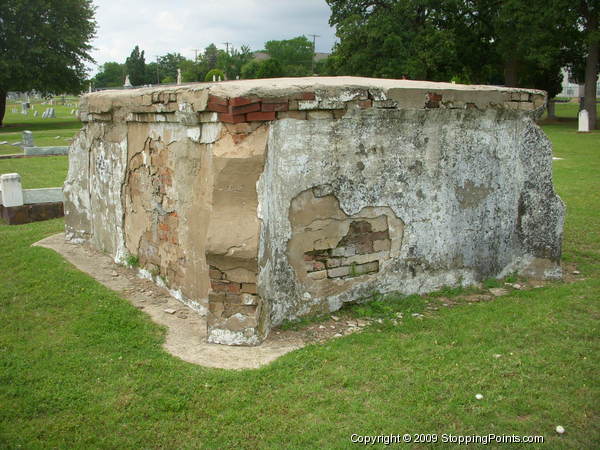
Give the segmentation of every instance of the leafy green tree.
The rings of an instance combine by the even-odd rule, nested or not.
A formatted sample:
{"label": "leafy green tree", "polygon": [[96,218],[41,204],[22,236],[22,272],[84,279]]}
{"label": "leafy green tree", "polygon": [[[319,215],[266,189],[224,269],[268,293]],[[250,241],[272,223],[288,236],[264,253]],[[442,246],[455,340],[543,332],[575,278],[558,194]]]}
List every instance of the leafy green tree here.
{"label": "leafy green tree", "polygon": [[252,59],[253,55],[249,47],[243,45],[239,50],[235,48],[231,48],[228,53],[222,50],[218,50],[217,64],[217,68],[221,69],[225,74],[227,79],[235,79],[236,77],[241,75],[242,66]]}
{"label": "leafy green tree", "polygon": [[223,71],[217,68],[209,70],[205,76],[205,80],[203,81],[209,82],[213,81],[213,78],[217,81],[225,79],[225,75]]}
{"label": "leafy green tree", "polygon": [[287,40],[272,40],[265,43],[265,49],[271,58],[277,61],[282,68],[284,74],[288,76],[305,76],[310,74],[314,52],[312,42],[308,40],[305,36],[301,36]]}
{"label": "leafy green tree", "polygon": [[206,47],[202,58],[204,62],[207,66],[208,71],[217,67],[218,55],[218,50],[216,46],[212,43],[207,47]]}
{"label": "leafy green tree", "polygon": [[158,58],[159,69],[161,78],[167,78],[167,76],[169,80],[176,80],[177,76],[177,69],[180,68],[186,59],[185,57],[178,53],[167,53],[166,55],[160,56]]}
{"label": "leafy green tree", "polygon": [[597,129],[596,99],[597,95],[597,83],[599,71],[600,35],[599,25],[600,19],[600,3],[596,0],[579,0],[569,4],[571,16],[576,23],[577,38],[572,46],[569,56],[569,65],[573,76],[576,80],[585,84],[584,97],[584,108],[588,111],[589,129]]}
{"label": "leafy green tree", "polygon": [[252,60],[247,63],[242,67],[241,72],[241,78],[246,79],[255,79],[259,78],[258,74],[261,64],[258,60]]}
{"label": "leafy green tree", "polygon": [[182,77],[182,82],[192,82],[203,81],[206,73],[207,72],[202,64],[200,63],[189,60],[185,60],[181,65]]}
{"label": "leafy green tree", "polygon": [[273,78],[285,76],[284,70],[281,64],[276,59],[268,59],[263,61],[253,60],[242,66],[242,73],[241,78],[246,79]]}
{"label": "leafy green tree", "polygon": [[123,86],[125,78],[125,65],[115,62],[105,62],[101,69],[91,80],[94,87],[102,88],[109,87],[118,87]]}
{"label": "leafy green tree", "polygon": [[257,78],[272,78],[281,77],[285,75],[284,69],[279,61],[275,59],[268,59],[260,62],[257,74]]}
{"label": "leafy green tree", "polygon": [[448,0],[349,0],[326,0],[331,8],[330,24],[335,26],[340,41],[334,48],[335,65],[339,74],[358,75],[391,78],[409,77],[407,78],[447,81],[460,70],[457,55],[456,40],[452,29],[442,25],[447,18],[438,6]]}
{"label": "leafy green tree", "polygon": [[140,51],[139,46],[136,45],[127,59],[125,63],[127,71],[131,84],[135,86],[138,86],[146,83],[147,78],[146,73],[146,66],[144,54],[144,50]]}
{"label": "leafy green tree", "polygon": [[144,80],[141,84],[159,84],[163,75],[161,72],[159,64],[156,62],[151,62],[145,65],[145,71]]}
{"label": "leafy green tree", "polygon": [[91,49],[90,41],[95,36],[96,24],[94,17],[94,7],[91,0],[1,0],[0,5],[0,127],[3,121],[8,91],[22,91],[37,90],[44,93],[55,92],[66,92],[77,93],[81,91],[86,77],[85,61],[94,62],[89,53]]}

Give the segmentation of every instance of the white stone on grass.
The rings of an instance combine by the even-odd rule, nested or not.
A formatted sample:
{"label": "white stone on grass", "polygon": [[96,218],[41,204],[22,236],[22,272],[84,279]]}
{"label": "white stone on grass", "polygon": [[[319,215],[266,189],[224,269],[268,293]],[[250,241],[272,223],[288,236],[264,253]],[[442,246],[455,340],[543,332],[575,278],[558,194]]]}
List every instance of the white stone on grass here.
{"label": "white stone on grass", "polygon": [[590,131],[589,126],[589,115],[587,110],[583,109],[579,112],[578,117],[578,132],[586,132],[586,133]]}
{"label": "white stone on grass", "polygon": [[555,429],[558,434],[563,434],[565,431],[564,427],[560,426],[562,425],[557,425]]}
{"label": "white stone on grass", "polygon": [[483,399],[483,395],[481,394],[476,394],[475,397],[477,400],[481,400]]}

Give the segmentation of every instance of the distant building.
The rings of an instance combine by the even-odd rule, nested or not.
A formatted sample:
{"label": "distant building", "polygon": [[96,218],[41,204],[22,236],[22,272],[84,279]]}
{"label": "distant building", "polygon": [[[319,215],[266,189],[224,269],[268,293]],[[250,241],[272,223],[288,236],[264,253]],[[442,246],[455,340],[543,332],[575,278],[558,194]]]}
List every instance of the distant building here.
{"label": "distant building", "polygon": [[[560,97],[568,97],[572,98],[577,97],[584,97],[584,84],[578,84],[571,81],[569,76],[569,72],[564,67],[561,72],[563,73],[562,90],[558,95]],[[600,79],[597,82],[597,96],[600,95]]]}

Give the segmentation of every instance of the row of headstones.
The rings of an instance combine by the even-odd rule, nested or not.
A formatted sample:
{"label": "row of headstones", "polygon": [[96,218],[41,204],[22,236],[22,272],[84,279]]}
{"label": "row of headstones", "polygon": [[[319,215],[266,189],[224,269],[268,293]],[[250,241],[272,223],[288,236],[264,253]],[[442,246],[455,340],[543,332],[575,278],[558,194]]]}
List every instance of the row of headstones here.
{"label": "row of headstones", "polygon": [[[21,105],[21,114],[28,115],[30,109],[33,111],[33,117],[39,117],[39,111],[35,110],[34,106],[27,102],[23,102]],[[50,107],[45,109],[41,116],[43,119],[50,118],[56,118],[55,108]],[[77,109],[72,109],[70,112],[71,115],[77,116],[79,112]],[[17,108],[13,108],[11,112],[15,113],[17,112]],[[70,103],[69,106],[73,106]]]}

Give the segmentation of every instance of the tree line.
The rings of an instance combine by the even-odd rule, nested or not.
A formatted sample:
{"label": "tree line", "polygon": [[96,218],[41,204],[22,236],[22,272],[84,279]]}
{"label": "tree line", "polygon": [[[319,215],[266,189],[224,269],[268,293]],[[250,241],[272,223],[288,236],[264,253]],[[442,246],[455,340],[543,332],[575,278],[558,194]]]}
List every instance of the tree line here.
{"label": "tree line", "polygon": [[330,24],[335,27],[339,39],[327,64],[326,73],[332,75],[355,75],[388,78],[403,78],[476,84],[489,84],[542,89],[553,99],[561,90],[561,68],[567,67],[574,81],[585,82],[585,107],[590,115],[590,123],[595,129],[596,115],[596,88],[600,34],[598,27],[600,0],[326,0],[331,9]]}
{"label": "tree line", "polygon": [[288,40],[272,40],[265,43],[265,48],[259,52],[267,55],[268,59],[258,60],[248,46],[244,45],[239,48],[229,47],[225,50],[219,49],[212,43],[193,59],[189,59],[178,53],[169,53],[157,57],[155,61],[148,62],[144,51],[136,46],[124,63],[108,62],[102,65],[101,69],[90,81],[95,88],[117,87],[123,85],[127,74],[133,86],[176,82],[178,68],[181,72],[183,82],[212,81],[213,77],[225,80],[290,76],[294,77],[312,75],[313,44],[304,35]]}
{"label": "tree line", "polygon": [[[184,82],[212,80],[213,75],[224,79],[319,75],[348,75],[458,82],[472,84],[491,84],[544,89],[552,99],[560,90],[560,68],[567,67],[574,81],[585,83],[585,107],[589,112],[590,129],[596,128],[596,83],[598,76],[600,37],[599,25],[600,0],[326,0],[331,9],[330,24],[335,27],[338,40],[329,59],[314,64],[314,45],[305,37],[266,42],[264,51],[270,58],[261,60],[246,46],[222,50],[211,44],[192,61],[177,53],[168,53],[149,63],[143,50],[136,45],[126,62],[106,62],[92,81],[95,87],[121,87],[127,74],[133,85],[175,82],[179,68]],[[90,43],[96,32],[95,9],[91,0],[1,0],[0,5],[0,127],[4,115],[7,92],[36,90],[43,93],[81,92],[87,85],[85,62],[93,62]]]}

